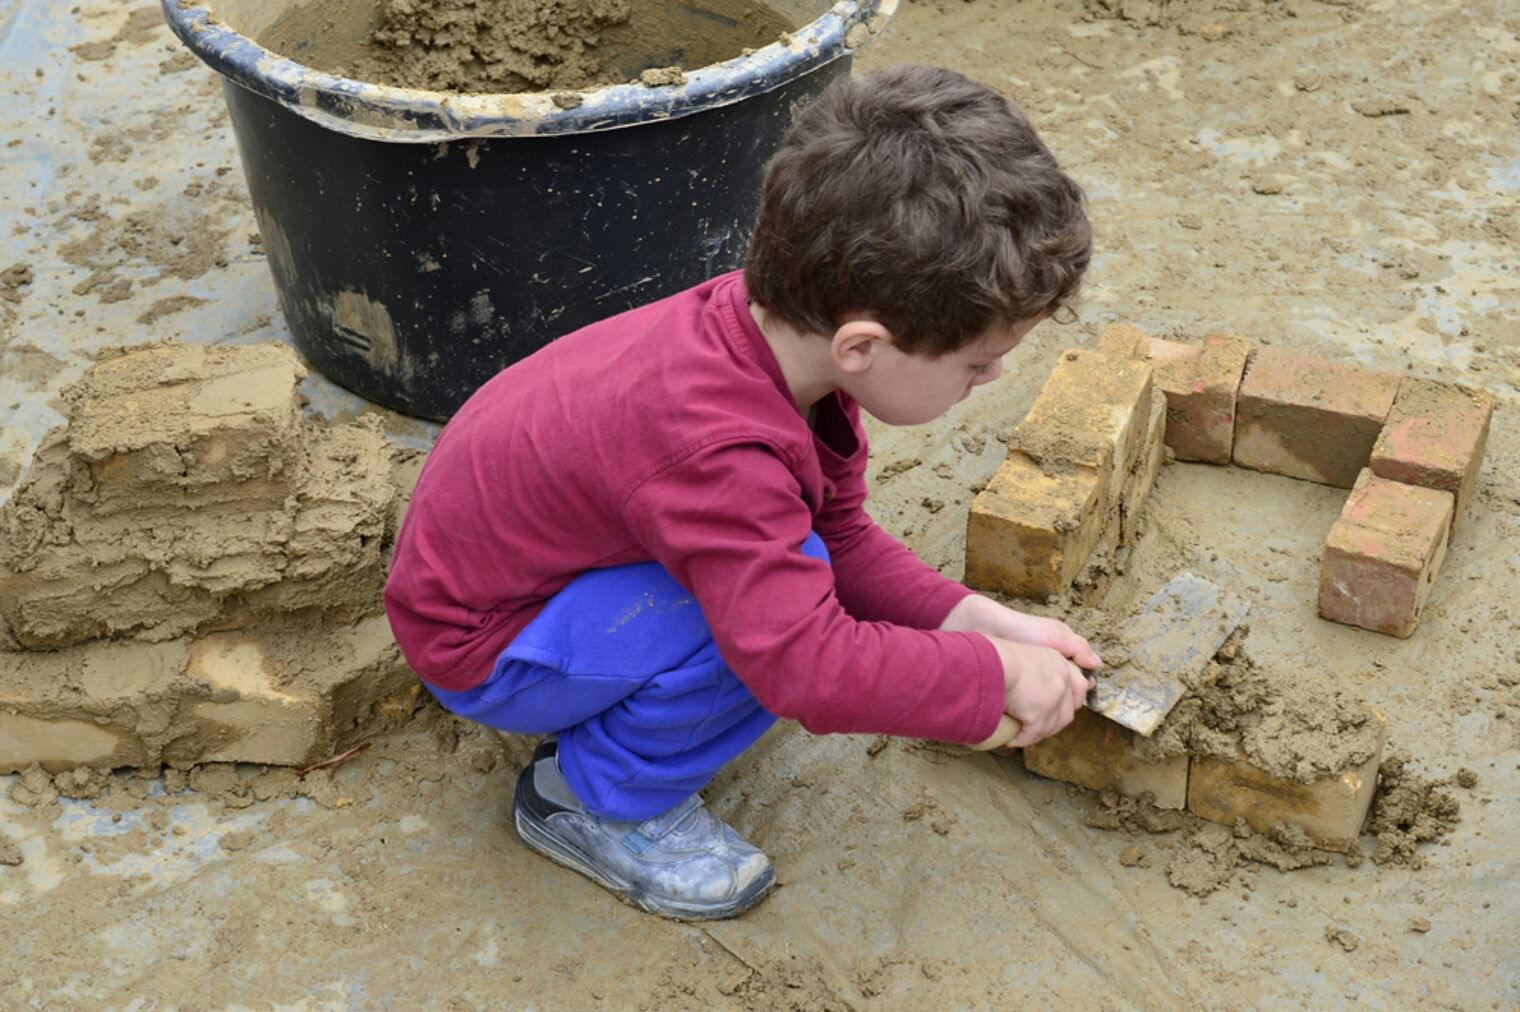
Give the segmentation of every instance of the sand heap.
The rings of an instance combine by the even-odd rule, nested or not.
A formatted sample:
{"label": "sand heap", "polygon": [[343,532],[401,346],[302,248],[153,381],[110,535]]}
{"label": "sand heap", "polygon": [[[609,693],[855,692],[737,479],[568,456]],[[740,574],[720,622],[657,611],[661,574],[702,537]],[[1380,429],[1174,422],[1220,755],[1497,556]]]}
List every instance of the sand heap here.
{"label": "sand heap", "polygon": [[109,352],[64,394],[69,422],[44,437],[24,481],[0,511],[0,773],[38,762],[48,768],[182,765],[207,760],[309,763],[366,730],[380,700],[409,698],[412,683],[389,636],[381,610],[386,550],[399,510],[397,455],[371,419],[333,428],[304,419],[297,385],[306,372],[284,346],[217,347],[161,344]]}

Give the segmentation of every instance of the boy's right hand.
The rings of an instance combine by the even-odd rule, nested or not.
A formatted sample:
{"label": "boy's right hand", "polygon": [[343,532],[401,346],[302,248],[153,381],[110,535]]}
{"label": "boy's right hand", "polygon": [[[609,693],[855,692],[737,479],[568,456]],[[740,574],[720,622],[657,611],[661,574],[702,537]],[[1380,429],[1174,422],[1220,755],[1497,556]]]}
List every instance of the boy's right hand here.
{"label": "boy's right hand", "polygon": [[990,738],[974,747],[978,749],[1028,746],[1056,733],[1068,725],[1095,683],[1089,674],[1054,649],[1018,643],[992,636],[986,636],[998,652],[1003,667],[1005,698],[1005,718]]}

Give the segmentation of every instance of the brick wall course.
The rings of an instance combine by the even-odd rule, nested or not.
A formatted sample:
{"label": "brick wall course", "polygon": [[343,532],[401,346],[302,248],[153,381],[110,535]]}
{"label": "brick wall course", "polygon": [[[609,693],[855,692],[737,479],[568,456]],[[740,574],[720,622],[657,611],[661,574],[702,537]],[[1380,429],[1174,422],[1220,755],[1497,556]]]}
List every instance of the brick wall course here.
{"label": "brick wall course", "polygon": [[1315,358],[1264,345],[1252,352],[1239,393],[1232,461],[1240,466],[1349,489],[1369,460],[1399,386],[1399,377],[1352,364]]}

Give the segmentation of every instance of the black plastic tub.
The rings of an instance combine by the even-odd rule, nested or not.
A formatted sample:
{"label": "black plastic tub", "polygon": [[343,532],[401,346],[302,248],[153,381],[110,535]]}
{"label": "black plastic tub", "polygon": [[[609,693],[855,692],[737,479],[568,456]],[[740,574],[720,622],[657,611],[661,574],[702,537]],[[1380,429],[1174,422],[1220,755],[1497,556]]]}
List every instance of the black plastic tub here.
{"label": "black plastic tub", "polygon": [[372,401],[413,415],[445,420],[486,378],[566,332],[739,266],[748,240],[764,165],[799,108],[850,67],[852,52],[871,38],[895,9],[896,0],[852,0],[819,10],[778,8],[802,27],[754,52],[688,71],[683,85],[617,85],[573,93],[470,94],[419,91],[348,80],[275,55],[254,42],[296,4],[285,0],[228,0],[211,8],[163,0],[166,21],[192,51],[219,73],[280,305],[298,349],[329,378]]}

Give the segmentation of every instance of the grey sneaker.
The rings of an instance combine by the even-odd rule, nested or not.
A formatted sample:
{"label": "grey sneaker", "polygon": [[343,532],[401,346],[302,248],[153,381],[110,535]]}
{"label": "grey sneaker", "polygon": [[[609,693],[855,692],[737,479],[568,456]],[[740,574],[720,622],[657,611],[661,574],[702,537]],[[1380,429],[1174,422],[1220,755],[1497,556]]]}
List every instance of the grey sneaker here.
{"label": "grey sneaker", "polygon": [[640,909],[677,919],[696,920],[729,918],[751,907],[764,897],[774,883],[774,869],[766,855],[708,811],[696,794],[666,812],[641,822],[613,820],[590,813],[575,797],[558,767],[556,742],[552,739],[542,742],[515,785],[514,822],[517,833],[531,848],[589,877]]}

